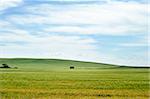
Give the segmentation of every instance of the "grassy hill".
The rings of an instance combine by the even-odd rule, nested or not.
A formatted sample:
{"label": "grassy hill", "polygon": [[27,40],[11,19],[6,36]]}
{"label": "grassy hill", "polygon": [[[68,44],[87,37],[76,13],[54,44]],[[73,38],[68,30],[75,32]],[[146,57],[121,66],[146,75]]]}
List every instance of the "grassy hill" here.
{"label": "grassy hill", "polygon": [[[133,99],[137,98],[142,99],[149,99],[149,80],[150,82],[149,75],[149,68],[136,68],[122,67],[115,65],[105,64],[86,62],[68,60],[46,59],[15,59],[0,59],[0,64],[6,63],[12,67],[18,67],[18,69],[4,69],[0,68],[0,99],[33,99],[31,98],[40,99],[113,99],[111,98],[118,99],[126,99],[128,98]],[[71,65],[75,66],[75,70],[70,70],[69,68]]]}
{"label": "grassy hill", "polygon": [[52,69],[59,70],[68,69],[69,67],[73,65],[76,69],[94,69],[109,68],[114,68],[118,67],[117,65],[105,64],[99,63],[89,62],[75,61],[71,60],[67,60],[51,59],[36,59],[22,58],[18,58],[6,59],[2,59],[1,57],[0,61],[0,65],[1,64],[5,63],[11,66],[20,68],[21,69],[33,69],[48,70],[54,70]]}

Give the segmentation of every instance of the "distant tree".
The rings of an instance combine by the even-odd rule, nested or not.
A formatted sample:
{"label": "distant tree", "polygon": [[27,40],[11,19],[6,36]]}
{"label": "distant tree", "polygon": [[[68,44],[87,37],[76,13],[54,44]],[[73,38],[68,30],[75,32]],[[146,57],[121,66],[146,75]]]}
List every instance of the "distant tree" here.
{"label": "distant tree", "polygon": [[70,69],[74,69],[74,66],[70,66]]}
{"label": "distant tree", "polygon": [[0,67],[1,68],[11,68],[6,64],[2,64],[2,67]]}

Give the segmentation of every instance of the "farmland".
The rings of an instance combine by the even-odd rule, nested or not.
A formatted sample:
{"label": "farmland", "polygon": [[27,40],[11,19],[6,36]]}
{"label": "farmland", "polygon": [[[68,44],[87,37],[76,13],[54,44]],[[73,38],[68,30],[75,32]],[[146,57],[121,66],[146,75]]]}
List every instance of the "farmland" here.
{"label": "farmland", "polygon": [[[9,69],[0,68],[0,99],[113,99],[128,99],[126,98],[133,99],[148,99],[150,92],[149,87],[150,89],[149,83],[150,79],[149,78],[149,68],[136,68],[122,67],[115,65],[104,64],[96,63],[84,62],[67,60],[47,59],[19,59],[0,59],[0,64],[6,63],[12,67],[18,67],[18,69],[11,68]],[[75,69],[69,69],[70,65],[74,65]]]}

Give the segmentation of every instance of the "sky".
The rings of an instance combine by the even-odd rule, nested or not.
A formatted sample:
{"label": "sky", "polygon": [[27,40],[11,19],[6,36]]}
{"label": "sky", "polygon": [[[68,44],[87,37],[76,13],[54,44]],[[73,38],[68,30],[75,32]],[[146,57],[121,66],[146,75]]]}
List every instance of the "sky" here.
{"label": "sky", "polygon": [[0,0],[0,58],[39,58],[62,59],[68,59],[75,60],[96,62],[113,64],[135,66],[150,66],[150,64],[148,61],[150,56],[149,49],[149,45],[150,39],[148,33],[148,23],[149,23],[148,19],[150,16],[149,4],[148,0]]}

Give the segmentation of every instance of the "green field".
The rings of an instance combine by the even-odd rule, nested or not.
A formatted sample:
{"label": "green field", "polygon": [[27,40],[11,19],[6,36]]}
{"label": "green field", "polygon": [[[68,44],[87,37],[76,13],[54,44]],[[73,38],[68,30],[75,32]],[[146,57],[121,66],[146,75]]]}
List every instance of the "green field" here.
{"label": "green field", "polygon": [[[12,69],[14,68],[6,69],[0,69],[0,99],[148,99],[150,92],[149,87],[150,89],[149,83],[150,79],[149,78],[149,68],[133,68],[123,67],[112,65],[94,63],[74,61],[63,60],[33,59],[0,59],[0,64],[6,63],[12,67],[18,67],[18,69]],[[70,70],[69,68],[71,65],[75,66],[75,70]]]}

